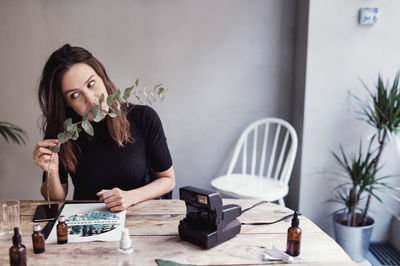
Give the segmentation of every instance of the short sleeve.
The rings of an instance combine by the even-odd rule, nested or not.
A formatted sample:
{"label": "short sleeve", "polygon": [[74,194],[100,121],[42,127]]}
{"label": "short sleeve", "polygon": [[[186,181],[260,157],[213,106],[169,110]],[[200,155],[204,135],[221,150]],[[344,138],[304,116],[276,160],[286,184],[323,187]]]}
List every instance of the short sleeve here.
{"label": "short sleeve", "polygon": [[172,159],[168,147],[167,142],[162,125],[161,121],[159,117],[155,111],[149,106],[145,106],[143,112],[143,126],[144,136],[146,143],[146,147],[150,163],[151,168],[156,172],[161,172],[169,169],[172,165]]}
{"label": "short sleeve", "polygon": [[[68,182],[68,173],[65,169],[61,163],[59,163],[59,176],[61,184],[64,184]],[[45,182],[46,177],[46,173],[47,172],[43,171],[42,178],[42,183]]]}

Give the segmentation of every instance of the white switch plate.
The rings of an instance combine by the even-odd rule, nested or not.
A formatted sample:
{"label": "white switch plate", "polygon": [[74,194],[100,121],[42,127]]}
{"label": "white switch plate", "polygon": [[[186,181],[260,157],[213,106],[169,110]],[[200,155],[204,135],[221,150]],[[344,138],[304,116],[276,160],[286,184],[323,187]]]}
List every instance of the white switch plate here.
{"label": "white switch plate", "polygon": [[378,20],[379,8],[377,7],[369,8],[371,7],[366,7],[364,8],[360,8],[359,24],[367,25],[371,25],[376,24]]}

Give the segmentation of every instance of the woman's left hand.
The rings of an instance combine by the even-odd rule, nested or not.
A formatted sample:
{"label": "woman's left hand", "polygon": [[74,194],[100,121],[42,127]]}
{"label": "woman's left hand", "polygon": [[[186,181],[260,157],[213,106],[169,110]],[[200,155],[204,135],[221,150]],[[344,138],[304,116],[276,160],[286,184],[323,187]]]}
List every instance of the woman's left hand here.
{"label": "woman's left hand", "polygon": [[130,198],[129,196],[129,192],[128,191],[124,191],[118,188],[114,188],[110,190],[107,190],[104,189],[95,194],[100,197],[99,200],[103,201],[110,210],[111,212],[115,212],[124,210],[130,207],[133,203]]}

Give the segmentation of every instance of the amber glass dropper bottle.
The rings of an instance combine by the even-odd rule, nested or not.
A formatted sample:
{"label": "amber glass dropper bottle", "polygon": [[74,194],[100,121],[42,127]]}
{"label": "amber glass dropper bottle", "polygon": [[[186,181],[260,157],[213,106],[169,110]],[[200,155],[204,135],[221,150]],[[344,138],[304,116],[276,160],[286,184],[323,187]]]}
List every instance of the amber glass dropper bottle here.
{"label": "amber glass dropper bottle", "polygon": [[19,232],[19,228],[15,226],[14,231],[14,235],[12,239],[13,245],[9,250],[10,260],[10,265],[13,266],[25,266],[27,265],[26,252],[26,247],[22,244],[21,243],[21,236]]}
{"label": "amber glass dropper bottle", "polygon": [[58,219],[58,223],[56,228],[57,234],[57,243],[60,244],[64,244],[68,242],[68,228],[66,223],[65,222],[65,216],[61,215],[60,215]]}
{"label": "amber glass dropper bottle", "polygon": [[300,254],[300,250],[301,238],[302,231],[299,225],[298,213],[295,210],[291,223],[291,227],[288,228],[287,237],[287,248],[286,253],[291,256],[297,256]]}
{"label": "amber glass dropper bottle", "polygon": [[41,232],[41,225],[39,224],[34,224],[33,227],[32,241],[33,247],[33,251],[35,254],[39,254],[44,252],[45,250],[45,241],[44,236]]}

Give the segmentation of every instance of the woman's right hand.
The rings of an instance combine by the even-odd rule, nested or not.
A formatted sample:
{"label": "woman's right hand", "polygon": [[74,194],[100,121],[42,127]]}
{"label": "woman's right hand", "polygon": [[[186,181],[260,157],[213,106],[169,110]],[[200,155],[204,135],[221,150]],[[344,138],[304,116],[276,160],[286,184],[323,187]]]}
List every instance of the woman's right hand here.
{"label": "woman's right hand", "polygon": [[[56,175],[58,174],[58,170],[59,160],[58,153],[54,153],[49,149],[47,147],[59,145],[60,143],[58,139],[46,139],[38,142],[33,152],[33,159],[36,165],[37,165],[42,168],[45,172],[49,171],[49,175]],[[50,169],[49,167],[49,163],[52,155],[52,159],[50,165]]]}

